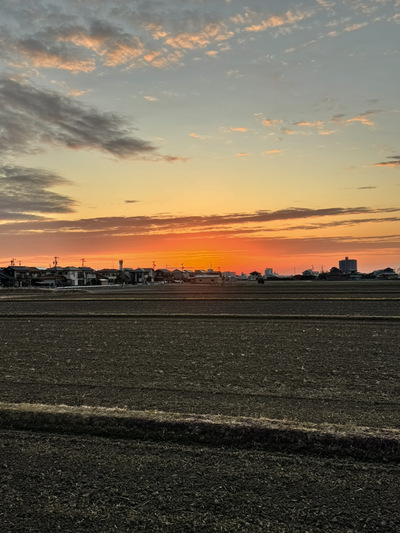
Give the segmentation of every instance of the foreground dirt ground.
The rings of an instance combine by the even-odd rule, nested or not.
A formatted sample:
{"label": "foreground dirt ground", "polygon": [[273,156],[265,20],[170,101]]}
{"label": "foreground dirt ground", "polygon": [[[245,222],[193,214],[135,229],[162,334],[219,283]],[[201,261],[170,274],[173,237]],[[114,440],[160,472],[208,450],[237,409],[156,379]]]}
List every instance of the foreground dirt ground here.
{"label": "foreground dirt ground", "polygon": [[[0,401],[154,409],[173,412],[256,416],[308,422],[345,424],[375,428],[399,428],[400,372],[400,283],[274,284],[212,288],[169,286],[88,292],[0,291],[0,340]],[[94,437],[43,434],[5,429],[1,434],[1,477],[0,518],[4,532],[100,531],[171,531],[378,532],[399,532],[399,465],[340,458],[311,457],[264,451],[116,440]]]}
{"label": "foreground dirt ground", "polygon": [[0,360],[0,401],[79,405],[95,405],[192,413],[205,413],[248,416],[378,427],[399,427],[400,379],[399,349],[400,343],[400,283],[342,283],[337,285],[272,283],[268,285],[196,288],[177,285],[88,292],[44,291],[0,293],[2,356]]}
{"label": "foreground dirt ground", "polygon": [[311,457],[253,450],[242,450],[138,441],[125,441],[92,437],[77,437],[6,431],[0,434],[1,467],[0,508],[2,531],[12,533],[29,531],[37,533],[68,532],[183,532],[200,531],[276,533],[325,532],[339,533],[368,532],[394,533],[399,531],[400,515],[398,504],[400,493],[399,483],[400,467],[395,464],[366,463],[349,459]]}

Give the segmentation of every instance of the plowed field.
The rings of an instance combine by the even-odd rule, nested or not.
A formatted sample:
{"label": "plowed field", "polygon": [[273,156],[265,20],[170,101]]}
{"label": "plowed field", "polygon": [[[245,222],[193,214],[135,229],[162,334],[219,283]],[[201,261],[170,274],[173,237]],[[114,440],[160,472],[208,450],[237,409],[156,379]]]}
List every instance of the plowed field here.
{"label": "plowed field", "polygon": [[[0,291],[0,401],[113,407],[201,414],[263,417],[304,422],[343,424],[349,427],[399,428],[400,378],[400,283],[280,283],[200,288],[180,285],[92,291]],[[103,438],[8,431],[1,433],[2,473],[0,515],[5,532],[155,531],[338,532],[397,532],[400,522],[398,464],[369,463],[354,459],[311,457],[258,450],[238,450],[208,446],[112,440]]]}

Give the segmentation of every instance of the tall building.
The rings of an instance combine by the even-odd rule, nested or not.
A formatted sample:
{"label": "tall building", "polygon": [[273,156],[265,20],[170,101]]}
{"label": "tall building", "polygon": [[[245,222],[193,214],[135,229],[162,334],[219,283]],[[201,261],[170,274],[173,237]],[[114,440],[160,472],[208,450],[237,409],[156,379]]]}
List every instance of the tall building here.
{"label": "tall building", "polygon": [[348,274],[357,272],[357,260],[353,259],[349,259],[348,257],[345,257],[345,259],[339,261],[339,268],[344,274]]}

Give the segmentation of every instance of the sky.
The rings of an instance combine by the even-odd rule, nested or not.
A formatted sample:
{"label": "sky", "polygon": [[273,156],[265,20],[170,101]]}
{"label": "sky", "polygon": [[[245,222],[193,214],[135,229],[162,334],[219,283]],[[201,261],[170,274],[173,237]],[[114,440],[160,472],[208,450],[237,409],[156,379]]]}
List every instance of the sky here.
{"label": "sky", "polygon": [[307,0],[296,2],[281,0],[91,0],[0,0],[0,267],[15,264],[48,267],[57,256],[59,265],[117,268],[121,259],[125,267],[210,268],[240,272],[272,268],[280,274],[298,273],[308,268],[328,270],[346,256],[357,260],[360,272],[400,265],[400,0]]}

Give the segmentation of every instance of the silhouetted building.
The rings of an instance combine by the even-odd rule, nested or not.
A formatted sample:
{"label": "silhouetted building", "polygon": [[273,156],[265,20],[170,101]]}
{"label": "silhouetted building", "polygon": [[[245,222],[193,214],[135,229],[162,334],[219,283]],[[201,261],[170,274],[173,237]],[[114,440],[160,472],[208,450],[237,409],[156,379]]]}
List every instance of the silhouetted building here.
{"label": "silhouetted building", "polygon": [[348,257],[345,257],[345,259],[339,261],[339,269],[345,274],[356,273],[357,271],[357,260],[353,259],[349,259]]}

